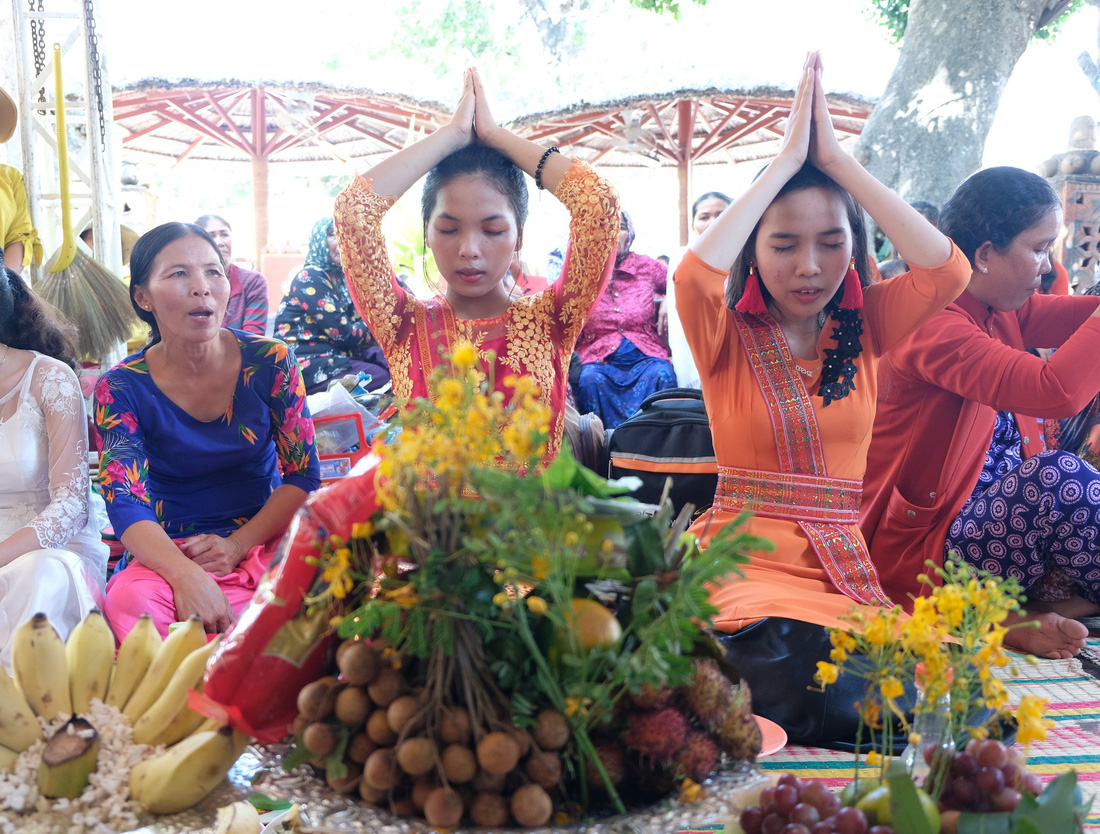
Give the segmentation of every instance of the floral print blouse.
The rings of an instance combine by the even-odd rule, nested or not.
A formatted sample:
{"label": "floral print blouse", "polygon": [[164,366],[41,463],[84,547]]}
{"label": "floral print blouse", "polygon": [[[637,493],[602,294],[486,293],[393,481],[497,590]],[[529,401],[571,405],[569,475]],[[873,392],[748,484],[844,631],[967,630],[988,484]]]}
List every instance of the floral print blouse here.
{"label": "floral print blouse", "polygon": [[148,371],[144,349],[126,359],[99,378],[95,392],[95,419],[100,457],[99,476],[114,532],[119,537],[133,522],[155,520],[174,538],[209,532],[225,536],[256,515],[276,487],[286,483],[310,492],[320,486],[319,462],[314,442],[314,431],[297,362],[286,343],[233,329],[241,348],[242,366],[232,404],[223,416],[207,423],[191,416],[160,391]]}

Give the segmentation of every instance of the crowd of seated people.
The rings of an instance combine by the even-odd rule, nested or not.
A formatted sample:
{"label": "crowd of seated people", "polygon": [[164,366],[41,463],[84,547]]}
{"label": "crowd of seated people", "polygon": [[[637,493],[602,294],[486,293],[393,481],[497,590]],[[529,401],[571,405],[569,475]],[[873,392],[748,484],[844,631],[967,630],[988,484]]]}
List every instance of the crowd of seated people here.
{"label": "crowd of seated people", "polygon": [[[0,480],[0,642],[27,611],[46,610],[67,631],[93,606],[101,607],[120,641],[143,613],[151,613],[160,631],[196,614],[210,633],[226,631],[247,605],[282,533],[321,478],[306,394],[360,371],[390,383],[399,402],[426,394],[430,372],[459,341],[473,344],[488,380],[530,373],[553,417],[546,464],[562,445],[571,357],[579,364],[575,400],[613,428],[648,394],[678,383],[666,336],[673,329],[688,347],[683,384],[701,386],[720,470],[714,505],[692,528],[705,544],[724,523],[755,507],[748,529],[776,544],[773,553],[753,553],[742,578],[712,592],[723,647],[753,689],[757,712],[780,722],[797,742],[837,743],[855,733],[851,703],[790,696],[829,652],[828,630],[853,606],[911,605],[919,574],[954,549],[977,568],[1021,581],[1034,628],[1012,631],[1015,648],[1053,658],[1078,653],[1087,631],[1077,619],[1100,611],[1100,473],[1075,455],[1044,448],[1037,420],[1070,417],[1100,392],[1100,309],[1097,297],[1038,293],[1062,219],[1056,194],[1042,178],[1011,167],[982,170],[960,185],[935,223],[880,183],[840,147],[825,102],[819,55],[810,54],[802,70],[780,152],[735,201],[711,191],[695,202],[695,238],[671,268],[633,251],[633,227],[610,182],[586,164],[522,138],[495,121],[479,74],[468,70],[451,122],[356,176],[313,229],[308,256],[278,311],[275,338],[264,337],[243,271],[233,271],[230,226],[214,215],[158,226],[141,237],[131,255],[130,301],[151,334],[147,345],[103,374],[96,385],[93,418],[99,451],[98,488],[125,554],[107,578],[100,498],[89,487],[83,405],[73,372],[72,333],[9,269],[0,288]],[[433,298],[419,298],[398,280],[388,258],[381,220],[399,197],[424,175],[423,223],[440,284]],[[520,255],[530,182],[560,200],[572,217],[560,276],[550,282],[526,275]],[[889,240],[898,263],[874,265],[864,211]],[[48,588],[48,600],[9,590]]]}

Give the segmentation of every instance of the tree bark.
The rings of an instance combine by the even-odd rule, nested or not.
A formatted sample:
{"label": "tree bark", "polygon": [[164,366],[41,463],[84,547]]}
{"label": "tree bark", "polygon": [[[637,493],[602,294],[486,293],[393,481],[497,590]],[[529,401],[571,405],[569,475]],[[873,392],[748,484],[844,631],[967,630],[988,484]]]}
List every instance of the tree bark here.
{"label": "tree bark", "polygon": [[912,0],[903,44],[896,67],[853,152],[874,175],[908,200],[928,200],[941,205],[961,182],[980,167],[984,145],[1006,83],[1035,30],[1065,9],[1067,0]]}

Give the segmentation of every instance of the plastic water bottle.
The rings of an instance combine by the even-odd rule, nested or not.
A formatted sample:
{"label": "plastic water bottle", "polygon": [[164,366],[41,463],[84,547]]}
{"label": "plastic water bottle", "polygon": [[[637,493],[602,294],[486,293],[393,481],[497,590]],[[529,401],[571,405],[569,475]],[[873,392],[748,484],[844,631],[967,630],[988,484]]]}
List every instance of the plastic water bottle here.
{"label": "plastic water bottle", "polygon": [[918,670],[917,681],[917,698],[911,730],[912,734],[919,735],[920,739],[915,745],[911,741],[902,753],[902,761],[915,782],[927,786],[930,767],[926,758],[926,750],[938,750],[944,761],[950,761],[954,754],[956,747],[951,731],[951,699],[950,692],[945,693],[931,706],[927,700],[921,682],[921,675]]}

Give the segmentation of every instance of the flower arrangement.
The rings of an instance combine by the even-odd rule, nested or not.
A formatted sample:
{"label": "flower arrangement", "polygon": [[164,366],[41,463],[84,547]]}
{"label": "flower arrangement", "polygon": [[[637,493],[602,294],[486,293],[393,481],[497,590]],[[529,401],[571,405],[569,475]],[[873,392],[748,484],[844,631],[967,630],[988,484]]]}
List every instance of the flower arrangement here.
{"label": "flower arrangement", "polygon": [[[944,830],[1016,832],[1079,830],[1085,814],[1075,797],[1075,773],[1069,772],[1055,780],[1042,795],[1039,779],[1024,770],[1024,756],[994,738],[1014,726],[1017,743],[1026,751],[1032,742],[1044,739],[1052,722],[1045,718],[1046,700],[1026,694],[1014,711],[1009,709],[1007,691],[993,671],[1013,664],[1003,645],[1009,627],[1028,627],[1027,623],[1005,626],[1010,614],[1021,609],[1022,591],[1014,579],[999,579],[973,569],[952,553],[936,571],[942,583],[923,577],[931,592],[914,600],[913,615],[907,617],[900,607],[856,610],[848,616],[849,627],[830,630],[831,660],[819,662],[815,679],[824,689],[846,673],[866,680],[866,694],[856,706],[861,716],[860,737],[866,731],[874,748],[867,761],[879,767],[878,778],[859,780],[859,756],[848,799],[874,817],[886,817],[900,834],[937,834],[940,815],[928,813],[928,807],[943,809]],[[909,739],[905,751],[893,748],[896,735]],[[915,703],[912,690],[904,681],[915,681],[917,688]],[[965,748],[957,753],[955,740],[965,740]]]}
{"label": "flower arrangement", "polygon": [[609,482],[577,465],[566,450],[541,471],[550,415],[529,377],[509,377],[507,399],[481,371],[474,347],[460,344],[432,379],[432,398],[418,401],[397,419],[399,437],[375,444],[380,512],[356,525],[349,541],[329,539],[320,545],[318,579],[307,600],[314,610],[327,610],[344,641],[336,657],[342,678],[325,679],[301,691],[296,751],[287,764],[309,760],[325,768],[333,787],[356,783],[363,799],[448,827],[467,819],[479,825],[537,825],[581,817],[603,808],[617,812],[679,788],[687,795],[727,758],[752,759],[761,743],[746,691],[704,632],[715,612],[707,588],[736,576],[749,551],[771,546],[729,525],[702,551],[685,531],[690,517],[662,506],[655,514],[623,496],[631,484]]}

